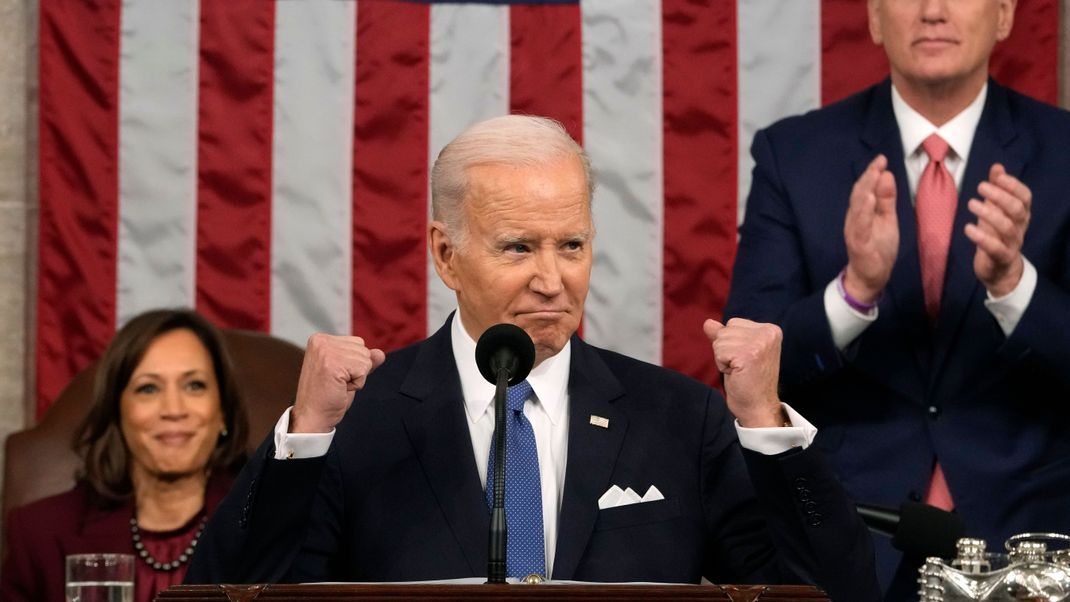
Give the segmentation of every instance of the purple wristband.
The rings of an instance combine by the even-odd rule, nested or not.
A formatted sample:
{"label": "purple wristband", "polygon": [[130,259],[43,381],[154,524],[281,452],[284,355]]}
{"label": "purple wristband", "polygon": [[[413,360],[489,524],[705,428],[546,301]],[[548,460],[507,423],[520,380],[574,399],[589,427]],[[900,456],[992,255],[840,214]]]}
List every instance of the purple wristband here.
{"label": "purple wristband", "polygon": [[844,301],[853,309],[861,313],[870,313],[878,304],[883,294],[883,292],[877,296],[877,299],[871,303],[865,303],[851,296],[847,291],[845,285],[845,280],[846,268],[839,273],[836,281],[837,285],[837,289]]}

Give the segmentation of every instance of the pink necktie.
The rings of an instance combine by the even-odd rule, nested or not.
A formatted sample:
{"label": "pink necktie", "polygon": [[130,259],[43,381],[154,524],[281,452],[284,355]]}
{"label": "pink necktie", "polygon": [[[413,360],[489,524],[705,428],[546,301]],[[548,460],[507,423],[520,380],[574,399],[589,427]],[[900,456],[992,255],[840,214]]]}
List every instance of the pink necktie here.
{"label": "pink necktie", "polygon": [[938,461],[934,467],[925,501],[925,503],[947,511],[951,511],[955,507],[941,466]]}
{"label": "pink necktie", "polygon": [[[957,203],[957,193],[954,180],[944,164],[949,148],[948,143],[934,133],[921,144],[930,160],[919,181],[915,203],[921,271],[926,311],[934,324],[939,314],[950,241]],[[950,511],[954,505],[941,465],[937,462],[934,467],[925,503]]]}
{"label": "pink necktie", "polygon": [[954,180],[943,163],[949,149],[948,143],[934,133],[921,144],[930,159],[919,181],[916,197],[916,214],[920,263],[926,310],[933,322],[938,317],[950,242],[957,202],[957,193]]}

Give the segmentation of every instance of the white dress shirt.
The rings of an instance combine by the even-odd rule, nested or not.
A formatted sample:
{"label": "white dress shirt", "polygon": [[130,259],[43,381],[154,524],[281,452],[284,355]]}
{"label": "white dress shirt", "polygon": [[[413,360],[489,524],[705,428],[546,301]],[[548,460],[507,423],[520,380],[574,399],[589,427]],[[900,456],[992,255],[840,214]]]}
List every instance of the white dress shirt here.
{"label": "white dress shirt", "polygon": [[[976,98],[961,112],[941,127],[936,126],[907,104],[893,84],[892,87],[892,108],[899,128],[911,200],[914,204],[919,179],[930,160],[922,147],[922,142],[935,132],[949,144],[950,149],[945,161],[945,166],[954,179],[957,190],[961,191],[968,155],[982,114],[987,92],[987,82]],[[866,314],[849,306],[838,290],[836,278],[826,286],[823,299],[835,346],[842,351],[878,318],[878,311],[876,307]],[[988,294],[984,305],[993,315],[1006,336],[1010,336],[1028,305],[1036,287],[1037,275],[1035,267],[1024,257],[1024,273],[1014,291],[998,298]]]}
{"label": "white dress shirt", "polygon": [[[535,436],[540,475],[547,574],[551,574],[555,555],[558,515],[561,506],[566,464],[568,425],[568,383],[571,354],[571,342],[567,342],[559,353],[543,361],[533,369],[526,379],[534,391],[534,398],[525,402],[524,415],[531,423]],[[459,312],[455,312],[450,335],[459,372],[467,419],[480,480],[486,489],[489,456],[494,430],[494,399],[495,387],[481,375],[475,361],[476,342],[463,327]]]}
{"label": "white dress shirt", "polygon": [[[566,466],[569,413],[568,381],[570,372],[571,346],[569,341],[559,353],[545,360],[533,369],[527,378],[535,397],[525,402],[524,413],[532,425],[536,441],[540,471],[547,574],[551,574],[556,550],[557,521],[562,501]],[[459,312],[455,312],[451,327],[451,341],[465,402],[465,413],[480,479],[485,489],[494,425],[493,399],[495,387],[483,378],[475,362],[476,343],[463,327]],[[812,442],[818,429],[790,407],[783,404],[792,426],[772,428],[743,428],[736,422],[736,430],[742,447],[773,456],[794,447],[808,447]],[[274,430],[275,458],[281,460],[317,457],[325,455],[336,432],[308,434],[288,433],[290,408],[279,419]]]}

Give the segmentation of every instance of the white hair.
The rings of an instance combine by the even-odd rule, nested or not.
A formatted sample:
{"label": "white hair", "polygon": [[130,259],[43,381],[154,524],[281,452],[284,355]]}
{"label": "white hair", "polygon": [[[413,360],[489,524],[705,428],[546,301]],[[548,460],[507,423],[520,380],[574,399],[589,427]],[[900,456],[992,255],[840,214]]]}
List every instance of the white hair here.
{"label": "white hair", "polygon": [[595,185],[588,156],[558,121],[544,117],[520,115],[507,115],[486,120],[469,127],[441,150],[431,171],[432,217],[445,224],[446,232],[455,246],[460,249],[467,243],[468,231],[464,216],[463,204],[468,192],[468,168],[481,165],[543,166],[567,157],[576,157],[581,162],[588,190],[588,204],[592,198]]}

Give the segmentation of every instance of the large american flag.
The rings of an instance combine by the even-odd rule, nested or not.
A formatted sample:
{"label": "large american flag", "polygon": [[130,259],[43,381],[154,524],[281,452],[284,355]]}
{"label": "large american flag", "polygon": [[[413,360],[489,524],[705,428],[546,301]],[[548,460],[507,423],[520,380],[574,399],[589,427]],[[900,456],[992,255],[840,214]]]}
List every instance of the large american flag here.
{"label": "large american flag", "polygon": [[[713,364],[701,327],[703,318],[720,315],[727,291],[750,172],[749,144],[754,131],[781,117],[825,105],[886,76],[883,52],[869,41],[863,0],[603,0],[520,2],[406,2],[390,0],[40,0],[40,225],[36,316],[36,391],[38,414],[44,411],[73,374],[99,355],[117,327],[139,311],[160,306],[194,306],[221,326],[266,331],[303,345],[311,332],[357,333],[387,351],[420,339],[439,326],[456,301],[438,281],[426,255],[429,165],[443,145],[470,123],[509,111],[559,118],[590,153],[597,173],[595,260],[584,328],[586,340],[713,382]],[[993,71],[1002,82],[1051,103],[1057,99],[1059,0],[1020,0],[1013,37],[998,47]]]}

